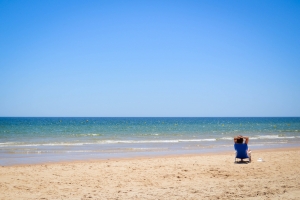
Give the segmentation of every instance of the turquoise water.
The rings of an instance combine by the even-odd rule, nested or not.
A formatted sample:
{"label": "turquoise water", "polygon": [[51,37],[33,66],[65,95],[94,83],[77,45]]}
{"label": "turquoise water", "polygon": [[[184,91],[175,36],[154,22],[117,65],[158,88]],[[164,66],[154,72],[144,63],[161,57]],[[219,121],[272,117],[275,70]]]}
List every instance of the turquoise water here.
{"label": "turquoise water", "polygon": [[250,145],[252,149],[288,146],[296,146],[300,144],[300,117],[290,118],[88,118],[84,118],[0,118],[0,164],[4,165],[26,163],[66,160],[87,159],[94,159],[161,154],[195,153],[208,152],[232,149],[233,137],[236,135],[245,135],[250,137]]}

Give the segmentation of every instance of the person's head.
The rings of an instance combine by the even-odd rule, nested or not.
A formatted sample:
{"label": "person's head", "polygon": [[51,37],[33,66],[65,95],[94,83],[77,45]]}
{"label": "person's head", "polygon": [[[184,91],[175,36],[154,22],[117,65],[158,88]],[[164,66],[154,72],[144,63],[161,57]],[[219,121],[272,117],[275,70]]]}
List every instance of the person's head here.
{"label": "person's head", "polygon": [[243,142],[243,138],[240,134],[237,138],[237,143],[238,143],[242,144]]}

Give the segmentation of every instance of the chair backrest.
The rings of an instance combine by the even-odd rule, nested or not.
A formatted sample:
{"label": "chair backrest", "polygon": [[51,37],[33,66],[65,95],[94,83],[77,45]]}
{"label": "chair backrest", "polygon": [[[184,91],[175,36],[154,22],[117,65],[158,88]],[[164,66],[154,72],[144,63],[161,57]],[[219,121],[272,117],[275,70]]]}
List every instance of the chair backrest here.
{"label": "chair backrest", "polygon": [[247,154],[248,146],[248,145],[244,143],[242,144],[236,144],[238,143],[234,144],[234,147],[237,153],[236,154],[236,158],[241,158],[241,159],[245,158],[249,158]]}

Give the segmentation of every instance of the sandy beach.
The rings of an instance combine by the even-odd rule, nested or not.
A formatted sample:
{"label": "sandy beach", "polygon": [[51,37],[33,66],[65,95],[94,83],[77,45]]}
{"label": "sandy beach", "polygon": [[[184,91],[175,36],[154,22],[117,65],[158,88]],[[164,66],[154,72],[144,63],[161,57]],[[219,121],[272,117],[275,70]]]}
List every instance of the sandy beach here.
{"label": "sandy beach", "polygon": [[[6,166],[0,168],[0,199],[243,199],[300,199],[300,148],[286,148],[284,149],[262,150],[252,152],[253,162],[248,164],[234,164],[234,152],[218,154],[192,155],[160,157],[88,161],[31,165]],[[257,158],[262,158],[264,162],[259,162]]]}

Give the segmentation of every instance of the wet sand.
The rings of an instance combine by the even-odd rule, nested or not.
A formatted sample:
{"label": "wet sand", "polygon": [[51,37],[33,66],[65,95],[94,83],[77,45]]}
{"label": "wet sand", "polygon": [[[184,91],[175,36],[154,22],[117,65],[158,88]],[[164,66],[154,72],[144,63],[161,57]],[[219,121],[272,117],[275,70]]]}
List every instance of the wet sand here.
{"label": "wet sand", "polygon": [[[0,167],[0,199],[242,199],[300,199],[300,148],[279,149],[252,151],[252,162],[248,164],[234,164],[234,152],[218,154],[186,155],[156,157],[87,161],[52,163],[43,164],[10,166]],[[259,162],[257,158],[262,158],[264,162]]]}

